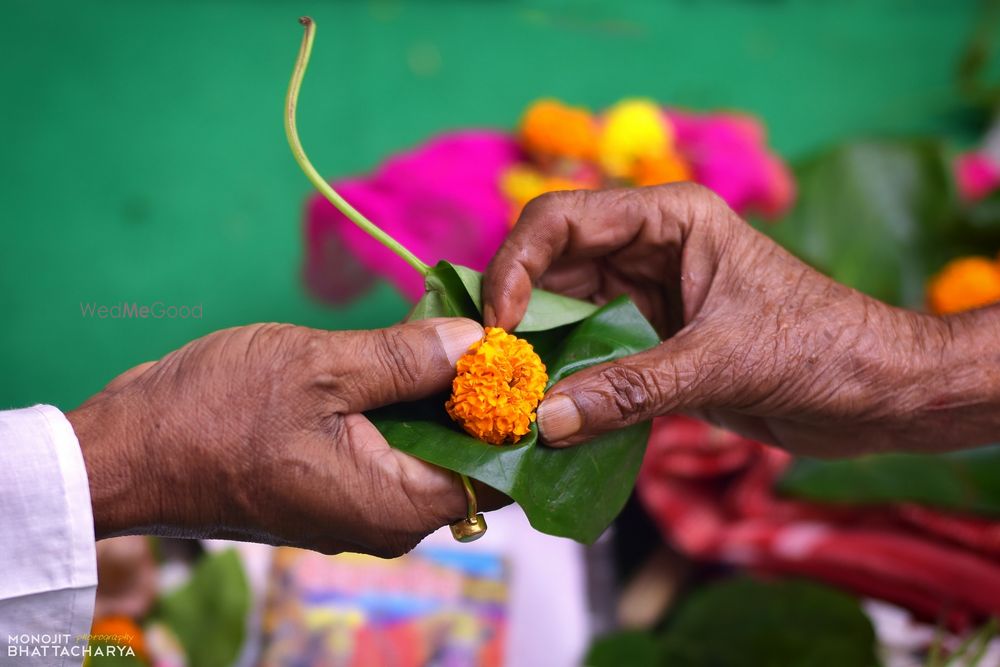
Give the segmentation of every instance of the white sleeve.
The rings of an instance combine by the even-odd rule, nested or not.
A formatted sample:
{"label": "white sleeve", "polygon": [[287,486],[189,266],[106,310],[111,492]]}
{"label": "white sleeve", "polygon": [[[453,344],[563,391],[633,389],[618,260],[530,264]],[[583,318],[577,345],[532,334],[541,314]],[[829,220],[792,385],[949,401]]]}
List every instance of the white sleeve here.
{"label": "white sleeve", "polygon": [[79,443],[67,418],[53,406],[38,405],[30,408],[0,412],[0,649],[0,664],[54,665],[65,667],[82,664],[84,642],[77,637],[90,632],[97,581],[94,530],[88,479]]}

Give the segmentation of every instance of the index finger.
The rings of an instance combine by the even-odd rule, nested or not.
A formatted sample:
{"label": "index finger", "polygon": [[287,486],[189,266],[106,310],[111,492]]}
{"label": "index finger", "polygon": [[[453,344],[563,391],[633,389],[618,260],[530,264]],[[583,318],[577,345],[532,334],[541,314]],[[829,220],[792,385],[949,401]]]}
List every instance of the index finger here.
{"label": "index finger", "polygon": [[642,243],[663,243],[666,237],[681,238],[684,215],[664,215],[685,198],[691,184],[673,184],[648,188],[593,191],[564,191],[545,194],[528,203],[515,226],[487,268],[483,282],[484,324],[510,330],[517,326],[526,312],[533,285],[556,260],[597,258]]}

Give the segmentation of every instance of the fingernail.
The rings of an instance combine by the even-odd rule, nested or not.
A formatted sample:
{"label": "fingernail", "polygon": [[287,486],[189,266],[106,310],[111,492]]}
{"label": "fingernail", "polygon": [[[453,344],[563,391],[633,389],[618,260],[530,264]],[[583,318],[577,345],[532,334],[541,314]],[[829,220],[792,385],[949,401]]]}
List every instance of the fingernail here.
{"label": "fingernail", "polygon": [[496,315],[495,310],[492,304],[487,304],[483,310],[483,319],[485,326],[491,327],[496,326]]}
{"label": "fingernail", "polygon": [[576,405],[572,399],[565,395],[555,395],[543,401],[537,411],[537,420],[540,432],[546,441],[553,442],[561,440],[571,436],[578,432],[582,426],[582,419]]}
{"label": "fingernail", "polygon": [[462,318],[445,321],[435,327],[445,353],[451,365],[455,365],[460,357],[466,353],[473,344],[481,339],[484,335],[483,328],[474,321]]}

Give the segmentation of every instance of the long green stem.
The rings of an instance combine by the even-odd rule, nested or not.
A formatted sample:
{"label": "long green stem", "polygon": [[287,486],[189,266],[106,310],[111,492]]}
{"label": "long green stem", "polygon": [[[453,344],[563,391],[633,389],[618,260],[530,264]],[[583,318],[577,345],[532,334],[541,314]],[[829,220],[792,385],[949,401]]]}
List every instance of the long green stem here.
{"label": "long green stem", "polygon": [[[316,189],[353,223],[394,252],[425,277],[431,269],[410,251],[359,212],[332,188],[319,174],[305,153],[298,135],[296,124],[296,112],[299,91],[308,65],[316,30],[316,23],[309,17],[303,17],[298,20],[304,27],[304,33],[298,57],[295,64],[286,97],[285,116],[285,127],[287,139],[295,160]],[[478,511],[476,494],[471,482],[465,474],[460,476],[467,498],[468,520],[475,523]]]}
{"label": "long green stem", "polygon": [[352,206],[342,197],[321,177],[308,158],[301,144],[296,127],[296,112],[298,96],[304,75],[308,65],[316,30],[316,23],[309,16],[298,19],[305,29],[299,53],[292,75],[286,98],[285,129],[289,145],[296,161],[317,190],[353,223],[394,252],[425,277],[430,270],[428,266],[401,244],[369,220]]}

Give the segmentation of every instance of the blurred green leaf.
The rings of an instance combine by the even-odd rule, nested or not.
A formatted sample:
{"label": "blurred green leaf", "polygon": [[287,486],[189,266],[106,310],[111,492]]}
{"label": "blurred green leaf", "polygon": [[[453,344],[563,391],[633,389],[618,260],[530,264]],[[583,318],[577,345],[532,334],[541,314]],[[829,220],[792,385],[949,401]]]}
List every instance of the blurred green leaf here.
{"label": "blurred green leaf", "polygon": [[957,71],[957,84],[969,103],[981,109],[984,117],[994,116],[1000,104],[1000,85],[990,79],[990,66],[993,56],[997,52],[998,28],[1000,24],[1000,3],[996,0],[982,0],[979,4],[979,16],[974,23],[972,31],[959,60]]}
{"label": "blurred green leaf", "polygon": [[877,665],[875,632],[856,598],[824,586],[804,581],[761,582],[747,578],[736,578],[702,589],[689,598],[670,625],[665,640],[665,663],[674,667],[714,665],[720,667],[796,666],[801,667],[873,667]]}
{"label": "blurred green leaf", "polygon": [[638,633],[623,633],[599,639],[584,662],[589,667],[626,665],[637,667],[871,667],[877,665],[875,632],[857,600],[841,592],[813,583],[801,581],[764,582],[741,577],[723,581],[695,591],[685,599],[662,633],[643,637]]}
{"label": "blurred green leaf", "polygon": [[152,617],[172,628],[187,652],[189,667],[225,667],[234,663],[243,644],[250,603],[249,588],[236,550],[227,550],[216,554],[207,554],[197,563],[190,579],[185,585],[161,598]]}
{"label": "blurred green leaf", "polygon": [[[962,212],[963,218],[971,228],[980,232],[985,236],[995,237],[1000,231],[1000,189],[985,198],[973,203],[964,206]],[[997,248],[991,244],[982,248],[980,254],[992,255]],[[987,242],[995,240],[991,238]]]}
{"label": "blurred green leaf", "polygon": [[925,280],[959,249],[947,240],[961,240],[950,174],[944,150],[938,142],[924,140],[849,143],[802,163],[795,169],[800,193],[795,210],[778,224],[762,226],[762,230],[801,258],[836,279],[889,303],[916,306],[923,304]]}
{"label": "blurred green leaf", "polygon": [[623,631],[599,637],[590,648],[583,662],[584,667],[619,667],[625,665],[632,667],[656,667],[664,663],[664,649],[662,640],[651,632],[637,631]]}
{"label": "blurred green leaf", "polygon": [[779,482],[779,491],[793,496],[826,503],[866,505],[905,502],[912,502],[942,509],[968,512],[991,516],[1000,516],[1000,445],[941,455],[888,454],[841,461],[821,461],[799,458]]}
{"label": "blurred green leaf", "polygon": [[[532,525],[540,531],[586,542],[596,539],[623,507],[633,487],[649,434],[649,424],[634,425],[596,438],[585,447],[557,449],[539,445],[536,426],[516,445],[494,446],[470,436],[453,423],[444,410],[446,394],[423,401],[388,407],[367,415],[391,445],[424,460],[471,477],[504,492],[521,505]],[[650,348],[659,342],[656,333],[630,301],[623,297],[600,308],[536,290],[528,310],[532,315],[531,331],[520,334],[533,345],[546,365],[551,384],[571,373]],[[411,317],[464,316],[479,320],[478,274],[443,263],[436,266],[428,280],[428,292]]]}

